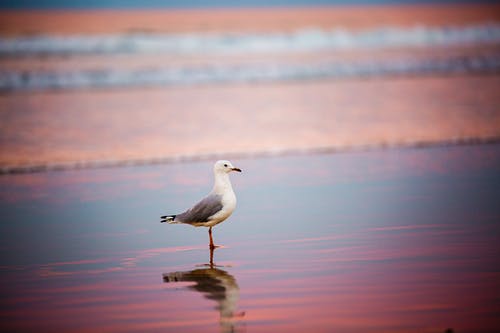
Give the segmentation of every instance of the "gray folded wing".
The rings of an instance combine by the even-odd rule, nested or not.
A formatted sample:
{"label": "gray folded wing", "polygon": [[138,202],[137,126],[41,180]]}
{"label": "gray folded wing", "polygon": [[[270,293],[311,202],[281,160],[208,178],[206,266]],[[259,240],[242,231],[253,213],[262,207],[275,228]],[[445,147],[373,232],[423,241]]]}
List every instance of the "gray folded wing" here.
{"label": "gray folded wing", "polygon": [[193,224],[201,223],[210,221],[210,218],[224,208],[221,201],[222,197],[216,194],[210,194],[199,202],[194,206],[188,210],[176,216],[175,220],[182,223]]}

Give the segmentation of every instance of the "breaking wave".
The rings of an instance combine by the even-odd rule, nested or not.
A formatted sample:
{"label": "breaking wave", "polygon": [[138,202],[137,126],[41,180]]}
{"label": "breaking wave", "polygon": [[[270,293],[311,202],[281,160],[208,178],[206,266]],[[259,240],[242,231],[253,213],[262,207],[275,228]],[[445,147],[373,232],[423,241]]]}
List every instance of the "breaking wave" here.
{"label": "breaking wave", "polygon": [[[357,32],[340,29],[325,30],[309,29],[286,33],[258,34],[140,34],[73,36],[28,36],[0,39],[0,59],[23,59],[27,62],[33,59],[42,64],[49,59],[64,62],[68,57],[77,56],[97,55],[113,60],[112,56],[125,54],[140,61],[140,67],[97,65],[91,68],[75,67],[64,70],[57,66],[51,69],[45,66],[31,66],[13,69],[6,66],[0,67],[0,91],[11,91],[105,87],[163,86],[241,82],[259,82],[376,76],[498,72],[500,68],[500,54],[496,51],[482,54],[478,52],[440,57],[433,56],[433,48],[491,46],[497,49],[500,45],[500,24],[491,23],[470,26],[448,27],[379,28]],[[313,54],[317,52],[332,54],[341,50],[352,50],[359,53],[396,48],[410,50],[417,47],[430,50],[426,56],[412,56],[411,50],[405,56],[394,59],[374,58],[359,60],[329,61],[309,59],[299,63],[291,63],[282,57],[291,54]],[[237,64],[227,61],[209,64],[199,62],[156,64],[141,63],[143,54],[159,54],[181,59],[186,55],[194,55],[201,59],[208,54],[222,55],[220,59],[230,59],[234,55],[254,55],[259,58],[259,62]]]}
{"label": "breaking wave", "polygon": [[263,82],[318,79],[327,78],[337,79],[355,77],[394,76],[422,75],[431,74],[482,73],[493,73],[500,72],[500,55],[478,55],[474,56],[461,56],[442,59],[402,59],[387,61],[370,61],[336,62],[301,64],[273,64],[225,66],[221,65],[159,69],[117,70],[86,70],[70,72],[40,71],[16,71],[0,73],[0,91],[54,89],[69,89],[103,87],[109,88],[118,87],[161,86],[246,82]]}
{"label": "breaking wave", "polygon": [[244,34],[155,34],[135,33],[119,35],[97,35],[49,36],[39,35],[0,39],[0,56],[28,56],[51,55],[136,53],[159,53],[182,54],[231,53],[292,52],[303,52],[324,50],[406,47],[425,47],[488,43],[500,43],[500,24],[492,23],[458,27],[432,27],[418,26],[411,28],[400,28],[386,27],[357,32],[338,28],[330,30],[314,29],[304,29],[288,33]]}

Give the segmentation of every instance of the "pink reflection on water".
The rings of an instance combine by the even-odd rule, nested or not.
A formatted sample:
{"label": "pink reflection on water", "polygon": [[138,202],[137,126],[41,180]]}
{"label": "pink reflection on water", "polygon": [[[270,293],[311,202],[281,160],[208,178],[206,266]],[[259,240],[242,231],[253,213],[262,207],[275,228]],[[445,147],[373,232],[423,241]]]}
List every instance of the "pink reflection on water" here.
{"label": "pink reflection on water", "polygon": [[[290,163],[284,166],[272,161],[247,159],[236,161],[244,170],[244,177],[233,178],[233,182],[240,188],[264,186],[270,181],[274,183],[290,183],[289,179],[294,179],[294,184],[308,186],[329,183],[345,183],[354,181],[381,180],[393,179],[400,176],[417,175],[445,175],[453,173],[473,172],[481,170],[495,164],[499,160],[495,151],[467,149],[441,149],[440,158],[436,159],[432,151],[426,150],[406,150],[404,154],[376,152],[367,153],[343,153],[323,164],[321,159],[315,159],[314,165],[306,161],[308,156],[289,157]],[[136,168],[131,173],[128,169],[114,168],[107,169],[58,172],[38,174],[9,175],[0,177],[0,200],[13,203],[32,200],[64,202],[68,200],[94,201],[107,200],[130,196],[139,191],[166,193],[167,190],[181,193],[189,189],[197,189],[202,192],[209,192],[212,181],[211,162],[186,164],[160,165],[144,169]],[[262,166],[266,165],[266,172],[258,172]],[[303,167],[306,162],[308,167]],[[55,195],[62,193],[66,195]]]}
{"label": "pink reflection on water", "polygon": [[[131,256],[119,258],[107,258],[91,259],[63,262],[58,262],[42,265],[39,269],[39,275],[43,277],[54,276],[62,276],[88,274],[99,274],[119,271],[136,266],[141,261],[157,256],[168,253],[173,253],[198,250],[205,249],[205,247],[198,247],[178,246],[180,247],[156,248],[143,250],[135,253]],[[85,268],[85,266],[90,266],[103,263],[106,264],[104,268]],[[61,269],[69,269],[70,270],[63,270]]]}
{"label": "pink reflection on water", "polygon": [[178,164],[175,168],[162,166],[154,169],[141,170],[136,168],[134,173],[129,170],[118,168],[91,170],[79,170],[60,172],[40,173],[16,175],[5,175],[0,178],[0,201],[7,202],[45,201],[53,203],[63,203],[70,200],[87,201],[105,201],[128,196],[139,191],[153,192],[166,189],[182,192],[183,188],[204,187],[208,188],[212,181],[212,173],[210,168],[193,171],[192,167],[181,168]]}
{"label": "pink reflection on water", "polygon": [[[450,209],[447,220],[431,221],[420,224],[418,219],[378,220],[363,211],[356,214],[361,222],[336,229],[321,230],[308,237],[282,238],[272,242],[256,238],[244,241],[246,235],[233,239],[227,248],[217,249],[215,263],[227,265],[221,269],[231,275],[239,289],[238,308],[246,313],[235,326],[244,329],[266,332],[284,331],[297,332],[309,331],[442,332],[450,326],[458,332],[495,330],[500,324],[497,316],[500,275],[497,271],[496,227],[486,223],[494,218],[480,209],[459,217],[460,210]],[[58,262],[15,269],[2,266],[3,295],[8,309],[1,314],[12,330],[111,331],[221,331],[219,303],[192,288],[193,282],[182,282],[172,287],[161,280],[164,273],[190,272],[200,269],[199,261],[207,258],[206,247],[151,247],[143,250],[120,252],[110,256]],[[388,154],[344,154],[342,159],[330,156],[310,164],[308,156],[282,159],[289,167],[273,167],[270,174],[257,172],[258,168],[273,160],[243,160],[240,164],[248,178],[238,179],[243,188],[260,187],[271,178],[278,186],[330,185],[361,180],[400,179],[404,176],[439,176],[448,171],[452,174],[472,174],[498,165],[498,158],[487,149],[463,147],[455,150],[413,150]],[[208,163],[168,166],[166,175],[156,169],[100,170],[72,179],[73,172],[9,177],[4,182],[25,191],[31,188],[47,191],[78,190],[73,198],[86,199],[85,184],[118,186],[118,193],[106,192],[117,197],[127,195],[141,188],[143,179],[164,184],[183,184],[182,178],[203,170]],[[129,235],[140,235],[143,230],[134,227],[128,230]],[[87,236],[92,239],[108,235],[96,232]],[[441,186],[433,183],[429,187],[431,191]],[[207,170],[207,187],[212,176]],[[119,232],[110,232],[110,236],[121,236]]]}
{"label": "pink reflection on water", "polygon": [[[201,267],[164,270],[142,265],[144,261],[155,258],[161,262],[173,255],[177,257],[195,251],[205,252],[204,248],[181,247],[148,249],[114,259],[101,259],[64,262],[43,265],[41,271],[48,267],[53,273],[72,267],[68,275],[48,274],[38,283],[47,284],[46,288],[28,284],[21,294],[6,299],[12,307],[3,314],[13,327],[30,329],[28,318],[39,327],[49,327],[80,332],[99,331],[153,331],[160,330],[188,332],[201,330],[224,331],[217,303],[202,293],[209,292],[202,287],[212,273],[226,283],[225,292],[236,287],[239,292],[239,307],[246,314],[230,327],[267,332],[281,331],[300,332],[306,330],[324,332],[334,330],[342,332],[366,331],[387,332],[442,332],[450,326],[458,331],[479,330],[498,326],[498,319],[493,315],[498,309],[497,299],[499,272],[484,271],[484,266],[495,261],[491,246],[474,242],[477,236],[471,234],[469,243],[459,241],[466,232],[458,227],[447,227],[440,224],[428,224],[367,228],[352,232],[266,244],[258,246],[240,246],[236,249],[238,256],[261,262],[257,267],[249,260],[248,267],[237,264],[212,270]],[[173,284],[161,282],[161,273],[173,278],[198,273],[200,289],[196,289],[191,279]],[[28,316],[15,310],[21,302],[29,307]],[[105,263],[104,269],[88,269],[85,267]],[[231,249],[219,249],[221,255]],[[31,280],[30,276],[22,275],[21,278]]]}

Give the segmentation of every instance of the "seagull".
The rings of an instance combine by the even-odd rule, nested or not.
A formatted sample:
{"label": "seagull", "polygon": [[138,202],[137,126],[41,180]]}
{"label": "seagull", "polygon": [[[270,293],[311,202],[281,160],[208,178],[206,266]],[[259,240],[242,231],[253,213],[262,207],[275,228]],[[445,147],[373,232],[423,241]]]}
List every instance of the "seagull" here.
{"label": "seagull", "polygon": [[197,227],[202,226],[209,227],[208,234],[209,232],[210,248],[213,249],[216,247],[213,242],[212,233],[212,227],[224,221],[231,215],[235,208],[237,200],[230,181],[229,174],[231,171],[241,172],[241,169],[234,167],[230,161],[224,160],[220,160],[215,163],[213,168],[214,174],[214,185],[212,191],[204,198],[192,207],[182,213],[175,215],[169,215],[161,216],[161,223],[166,222],[170,224],[182,223],[191,225]]}

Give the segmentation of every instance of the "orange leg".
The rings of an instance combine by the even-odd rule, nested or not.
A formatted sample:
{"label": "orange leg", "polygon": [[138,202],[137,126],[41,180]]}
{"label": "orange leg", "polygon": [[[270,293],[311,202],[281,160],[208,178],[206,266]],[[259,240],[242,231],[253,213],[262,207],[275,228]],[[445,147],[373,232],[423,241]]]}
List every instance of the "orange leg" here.
{"label": "orange leg", "polygon": [[214,242],[213,244],[212,231],[212,227],[209,227],[209,231],[210,245],[209,245],[211,249],[214,249],[215,247]]}
{"label": "orange leg", "polygon": [[214,267],[213,257],[214,249],[216,248],[210,247],[210,262],[209,267],[212,268]]}

